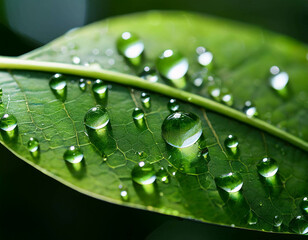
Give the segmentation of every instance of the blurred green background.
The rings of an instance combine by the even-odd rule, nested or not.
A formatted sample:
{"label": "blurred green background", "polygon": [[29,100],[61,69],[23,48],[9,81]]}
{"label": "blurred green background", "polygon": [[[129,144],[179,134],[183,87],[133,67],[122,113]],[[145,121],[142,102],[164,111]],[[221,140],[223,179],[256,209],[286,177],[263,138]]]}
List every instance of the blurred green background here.
{"label": "blurred green background", "polygon": [[[2,146],[0,146],[0,187],[1,191],[0,200],[0,239],[137,239],[178,239],[210,239],[252,239],[301,239],[306,237],[280,235],[235,229],[190,221],[134,209],[114,205],[85,196],[49,178],[17,158]],[[0,55],[17,56],[36,48],[63,34],[71,28],[83,26],[91,22],[113,16],[135,12],[156,9],[169,9],[193,11],[256,25],[266,29],[288,35],[308,44],[308,0],[261,0],[257,1],[247,0],[146,0],[127,1],[123,0],[26,0],[0,0]]]}

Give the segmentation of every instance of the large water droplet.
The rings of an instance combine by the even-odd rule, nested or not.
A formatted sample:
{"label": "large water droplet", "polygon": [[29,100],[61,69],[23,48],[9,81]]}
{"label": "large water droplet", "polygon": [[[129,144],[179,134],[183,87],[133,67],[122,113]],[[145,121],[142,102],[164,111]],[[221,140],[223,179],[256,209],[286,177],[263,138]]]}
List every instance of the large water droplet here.
{"label": "large water droplet", "polygon": [[70,146],[68,150],[66,150],[63,156],[64,160],[65,160],[70,163],[74,163],[72,164],[78,163],[82,161],[84,156],[83,155],[83,154],[80,148],[74,146]]}
{"label": "large water droplet", "polygon": [[196,50],[196,51],[198,55],[198,60],[199,64],[208,68],[211,68],[213,61],[213,54],[209,51],[208,51],[203,47],[198,47]]}
{"label": "large water droplet", "polygon": [[142,60],[142,54],[144,50],[144,45],[140,38],[136,35],[132,33],[128,32],[124,32],[117,41],[117,48],[120,54],[124,56],[131,64],[135,66],[139,66]]}
{"label": "large water droplet", "polygon": [[170,80],[175,86],[179,88],[183,88],[186,87],[186,83],[185,74],[187,73],[189,65],[187,58],[184,57],[178,52],[177,52],[170,49],[164,51],[162,55],[158,58],[156,65],[158,70],[162,76]]}
{"label": "large water droplet", "polygon": [[236,154],[238,153],[238,145],[239,143],[237,137],[232,135],[230,135],[225,139],[224,143],[226,148],[229,153]]}
{"label": "large water droplet", "polygon": [[66,81],[63,76],[62,74],[58,74],[58,73],[54,75],[50,78],[49,85],[52,91],[56,97],[62,101],[64,101],[66,100],[67,90],[67,85]]}
{"label": "large water droplet", "polygon": [[141,161],[134,167],[131,174],[132,176],[133,181],[141,185],[145,185],[152,184],[156,179],[156,177],[154,169],[152,165],[148,163]]}
{"label": "large water droplet", "polygon": [[17,125],[17,120],[13,115],[9,114],[5,114],[1,117],[0,122],[0,128],[5,131],[11,131],[15,129]]}
{"label": "large water droplet", "polygon": [[162,125],[162,135],[166,142],[170,145],[177,148],[184,148],[190,146],[196,142],[200,137],[202,133],[202,126],[199,117],[192,113],[176,112],[169,115],[164,121]]}
{"label": "large water droplet", "polygon": [[241,187],[242,189],[243,181],[241,175],[237,173],[233,173],[231,172],[227,174],[225,174],[215,179],[217,186],[227,192],[232,193],[240,191]]}
{"label": "large water droplet", "polygon": [[107,84],[105,84],[102,80],[98,79],[93,83],[92,88],[92,90],[95,98],[98,104],[105,106],[107,102],[108,92],[108,88]]}
{"label": "large water droplet", "polygon": [[267,158],[263,158],[261,162],[257,165],[258,173],[264,177],[271,177],[275,175],[277,173],[278,169],[278,165],[276,161],[274,159],[266,157]]}
{"label": "large water droplet", "polygon": [[243,107],[243,112],[245,113],[247,117],[252,118],[250,117],[254,117],[258,115],[257,109],[250,101],[246,101],[245,104],[244,109]]}
{"label": "large water droplet", "polygon": [[97,106],[92,108],[85,114],[84,121],[85,125],[90,128],[93,129],[101,129],[105,127],[109,122],[109,116],[106,110],[99,106]]}
{"label": "large water droplet", "polygon": [[151,69],[151,68],[147,66],[145,67],[144,67],[143,71],[140,75],[140,77],[150,82],[157,82],[159,78],[159,77],[155,69]]}
{"label": "large water droplet", "polygon": [[170,99],[170,101],[168,103],[168,108],[171,112],[175,112],[178,111],[180,106],[176,99]]}
{"label": "large water droplet", "polygon": [[142,93],[141,94],[141,101],[144,108],[149,109],[151,106],[151,98],[149,94],[144,92]]}
{"label": "large water droplet", "polygon": [[288,92],[287,85],[289,81],[289,75],[285,72],[281,72],[278,66],[272,66],[270,69],[271,76],[269,80],[270,82],[271,87],[280,95],[283,97],[287,97],[288,96]]}
{"label": "large water droplet", "polygon": [[294,218],[289,224],[290,229],[294,232],[298,234],[300,234],[307,235],[308,231],[308,223],[302,216],[298,216]]}

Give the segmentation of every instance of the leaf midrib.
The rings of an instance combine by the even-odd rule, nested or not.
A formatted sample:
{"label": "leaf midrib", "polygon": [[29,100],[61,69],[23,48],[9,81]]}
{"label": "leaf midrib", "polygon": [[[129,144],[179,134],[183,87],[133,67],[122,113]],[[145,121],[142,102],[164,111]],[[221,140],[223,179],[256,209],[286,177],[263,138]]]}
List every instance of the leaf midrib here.
{"label": "leaf midrib", "polygon": [[105,79],[104,80],[124,85],[143,89],[191,103],[234,119],[269,133],[290,143],[300,148],[305,151],[308,151],[308,142],[301,139],[274,126],[262,120],[255,118],[249,118],[243,113],[237,110],[212,100],[183,90],[177,89],[161,83],[152,83],[136,76],[103,69],[96,69],[88,67],[76,65],[61,63],[42,61],[28,60],[11,57],[0,57],[0,69],[11,69],[35,71],[50,72],[56,72],[84,77]]}

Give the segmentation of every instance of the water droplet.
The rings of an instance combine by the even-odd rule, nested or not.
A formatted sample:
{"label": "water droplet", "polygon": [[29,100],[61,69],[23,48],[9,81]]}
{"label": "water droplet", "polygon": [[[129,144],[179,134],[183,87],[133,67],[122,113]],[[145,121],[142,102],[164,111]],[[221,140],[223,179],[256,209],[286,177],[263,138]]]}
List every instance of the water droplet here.
{"label": "water droplet", "polygon": [[287,85],[289,81],[289,75],[285,72],[281,72],[278,66],[272,66],[270,69],[271,76],[269,80],[271,86],[277,93],[283,97],[287,97],[288,93]]}
{"label": "water droplet", "polygon": [[274,226],[278,228],[279,227],[280,227],[283,221],[281,217],[277,215],[276,215],[273,220],[273,222]]}
{"label": "water droplet", "polygon": [[266,157],[264,158],[263,158],[261,162],[257,165],[258,173],[264,177],[270,177],[274,176],[277,172],[278,170],[278,166],[277,162],[274,159]]}
{"label": "water droplet", "polygon": [[228,106],[232,106],[233,104],[233,95],[226,89],[222,89],[221,94],[221,99],[222,103],[223,103]]}
{"label": "water droplet", "polygon": [[56,97],[62,101],[64,101],[66,100],[67,90],[67,84],[62,74],[58,74],[57,72],[57,74],[53,75],[50,80],[49,85],[52,91]]}
{"label": "water droplet", "polygon": [[143,71],[140,75],[140,77],[150,82],[157,82],[159,78],[159,77],[155,69],[151,69],[151,68],[147,66],[145,67],[144,67]]}
{"label": "water droplet", "polygon": [[39,141],[35,138],[31,137],[28,142],[27,144],[28,150],[32,153],[39,151]]}
{"label": "water droplet", "polygon": [[132,176],[133,181],[141,185],[145,185],[152,184],[156,179],[156,177],[154,169],[152,165],[148,163],[142,161],[134,167],[131,174]]}
{"label": "water droplet", "polygon": [[122,186],[124,185],[119,185],[120,192],[120,196],[123,201],[128,201],[129,199],[128,193],[127,190]]}
{"label": "water droplet", "polygon": [[169,165],[168,167],[168,171],[171,176],[175,176],[177,171],[172,165]]}
{"label": "water droplet", "polygon": [[250,225],[254,225],[257,224],[258,220],[255,214],[251,211],[250,210],[248,217],[247,223]]}
{"label": "water droplet", "polygon": [[169,181],[169,176],[166,170],[165,170],[162,166],[156,174],[157,179],[164,183],[168,183]]}
{"label": "water droplet", "polygon": [[290,229],[294,232],[298,234],[301,234],[306,235],[308,232],[308,223],[302,216],[298,216],[294,218],[289,224]]}
{"label": "water droplet", "polygon": [[78,56],[73,56],[72,59],[72,63],[77,65],[80,64],[81,60]]}
{"label": "water droplet", "polygon": [[101,129],[105,127],[109,122],[109,116],[106,110],[99,106],[97,106],[92,108],[85,114],[84,121],[85,125],[90,128],[93,129]]}
{"label": "water droplet", "polygon": [[67,162],[74,163],[72,164],[78,163],[82,161],[84,156],[83,155],[83,154],[80,148],[74,146],[70,146],[68,150],[66,150],[63,156],[64,160],[66,160]]}
{"label": "water droplet", "polygon": [[105,106],[107,102],[108,92],[108,88],[107,84],[105,84],[102,80],[98,79],[93,83],[92,88],[92,90],[95,98],[98,104]]}
{"label": "water droplet", "polygon": [[238,150],[238,145],[239,143],[237,137],[232,135],[229,135],[224,142],[226,148],[229,152],[233,154],[237,154]]}
{"label": "water droplet", "polygon": [[13,115],[9,114],[5,114],[1,117],[0,122],[0,128],[3,130],[8,132],[14,130],[16,128],[17,124],[17,120]]}
{"label": "water droplet", "polygon": [[81,91],[85,91],[87,86],[87,81],[85,79],[81,78],[79,81],[79,87]]}
{"label": "water droplet", "polygon": [[211,97],[215,100],[217,101],[221,101],[221,90],[217,85],[213,84],[209,86],[208,87],[208,92]]}
{"label": "water droplet", "polygon": [[207,147],[203,148],[200,152],[200,156],[205,160],[208,162],[210,161],[210,158],[209,151]]}
{"label": "water droplet", "polygon": [[144,112],[143,110],[139,108],[135,108],[133,111],[132,116],[135,124],[138,128],[143,129],[145,128],[144,116]]}
{"label": "water droplet", "polygon": [[198,55],[198,60],[199,64],[208,68],[212,65],[213,61],[213,54],[209,51],[208,51],[203,47],[198,47],[196,50],[196,51]]}
{"label": "water droplet", "polygon": [[124,56],[131,64],[135,66],[139,66],[142,60],[142,54],[144,50],[144,45],[140,38],[136,35],[132,33],[128,32],[124,32],[121,36],[117,41],[117,48],[120,54]]}
{"label": "water droplet", "polygon": [[250,101],[246,101],[245,104],[244,109],[243,107],[243,112],[245,113],[247,117],[252,118],[250,117],[254,117],[258,115],[257,109]]}
{"label": "water droplet", "polygon": [[142,93],[141,94],[141,99],[142,105],[145,107],[143,108],[149,109],[151,106],[151,98],[149,94],[144,92]]}
{"label": "water droplet", "polygon": [[233,173],[231,172],[227,174],[225,174],[215,179],[217,186],[227,192],[232,193],[240,191],[241,187],[242,189],[243,181],[241,175],[237,173]]}
{"label": "water droplet", "polygon": [[308,198],[306,197],[304,197],[301,202],[300,205],[301,210],[302,210],[305,215],[308,215]]}
{"label": "water droplet", "polygon": [[184,88],[186,87],[186,83],[185,74],[187,73],[189,65],[187,58],[184,57],[178,52],[177,52],[170,49],[164,51],[162,55],[158,58],[156,65],[158,70],[162,76],[170,80],[176,87],[180,88]]}
{"label": "water droplet", "polygon": [[179,106],[180,106],[177,101],[176,99],[170,99],[170,101],[168,103],[168,109],[172,112],[177,112],[175,111],[179,110]]}
{"label": "water droplet", "polygon": [[166,142],[170,145],[177,148],[185,148],[195,143],[200,137],[202,133],[202,126],[199,117],[192,113],[176,112],[169,115],[164,121],[162,125],[162,135]]}
{"label": "water droplet", "polygon": [[0,97],[4,96],[3,95],[3,90],[4,89],[0,88]]}

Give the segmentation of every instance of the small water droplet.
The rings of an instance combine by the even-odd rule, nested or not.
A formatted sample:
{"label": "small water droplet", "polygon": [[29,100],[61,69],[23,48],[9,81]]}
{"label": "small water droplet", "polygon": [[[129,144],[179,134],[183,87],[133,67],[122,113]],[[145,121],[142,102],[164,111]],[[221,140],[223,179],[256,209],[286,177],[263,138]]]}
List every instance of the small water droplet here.
{"label": "small water droplet", "polygon": [[142,60],[142,54],[144,50],[144,45],[140,38],[136,35],[132,33],[128,32],[124,32],[117,41],[117,48],[120,54],[124,56],[131,64],[135,66],[139,66]]}
{"label": "small water droplet", "polygon": [[17,120],[13,115],[9,114],[5,114],[1,117],[0,122],[0,128],[3,130],[8,132],[14,130],[17,126]]}
{"label": "small water droplet", "polygon": [[238,147],[239,143],[237,137],[232,135],[230,135],[225,139],[224,143],[226,148],[229,152],[233,154],[237,154],[238,150]]}
{"label": "small water droplet", "polygon": [[264,157],[261,162],[257,165],[258,173],[264,177],[271,177],[275,175],[277,173],[278,169],[278,165],[276,161],[272,158]]}
{"label": "small water droplet", "polygon": [[232,193],[240,191],[243,185],[243,180],[240,174],[231,172],[227,174],[225,174],[215,179],[217,186],[227,192]]}
{"label": "small water droplet", "polygon": [[144,112],[143,110],[139,108],[135,108],[133,111],[132,115],[134,122],[137,127],[142,129],[145,128],[144,116]]}
{"label": "small water droplet", "polygon": [[97,106],[92,108],[85,114],[84,121],[85,125],[90,128],[93,129],[101,129],[105,127],[109,122],[109,116],[106,110],[99,106]]}
{"label": "small water droplet", "polygon": [[156,179],[156,177],[154,169],[152,165],[148,163],[141,161],[134,167],[131,174],[132,176],[133,181],[141,185],[145,185],[152,184]]}
{"label": "small water droplet", "polygon": [[308,215],[308,197],[304,197],[301,202],[300,205],[300,207],[302,211],[305,215]]}
{"label": "small water droplet", "polygon": [[175,176],[177,171],[172,165],[169,165],[168,167],[168,171],[171,176]]}
{"label": "small water droplet", "polygon": [[92,90],[95,98],[98,104],[105,106],[107,102],[108,92],[108,88],[107,84],[105,84],[102,80],[98,79],[93,83],[92,88]]}
{"label": "small water droplet", "polygon": [[270,69],[271,76],[269,80],[271,86],[279,95],[283,97],[287,97],[288,95],[288,90],[287,86],[289,81],[289,77],[288,73],[280,71],[279,67],[275,66],[272,66]]}
{"label": "small water droplet", "polygon": [[140,73],[140,77],[150,82],[157,82],[159,78],[159,77],[155,69],[151,69],[149,66],[145,66],[141,74]]}
{"label": "small water droplet", "polygon": [[257,224],[258,220],[256,215],[251,211],[250,210],[248,217],[247,223],[250,225],[254,225]]}
{"label": "small water droplet", "polygon": [[78,56],[73,56],[72,59],[72,63],[77,65],[80,64],[81,60]]}
{"label": "small water droplet", "polygon": [[293,219],[292,220],[289,224],[290,229],[294,232],[298,234],[301,234],[306,235],[308,232],[308,223],[302,216],[298,216]]}
{"label": "small water droplet", "polygon": [[250,101],[246,101],[245,104],[244,109],[243,107],[243,112],[245,113],[247,117],[252,118],[250,117],[254,117],[258,115],[257,109]]}
{"label": "small water droplet", "polygon": [[123,201],[128,201],[129,199],[127,188],[126,190],[123,186],[124,185],[119,185],[120,192],[120,196]]}
{"label": "small water droplet", "polygon": [[168,183],[169,181],[169,176],[166,170],[162,167],[161,167],[156,174],[158,180],[159,180],[164,183]]}
{"label": "small water droplet", "polygon": [[158,59],[156,63],[157,68],[161,75],[166,78],[170,80],[176,87],[181,88],[185,88],[186,86],[186,81],[185,76],[188,70],[189,66],[188,60],[184,57],[178,52],[177,52],[170,49],[164,51]]}
{"label": "small water droplet", "polygon": [[151,98],[149,94],[144,92],[142,93],[141,94],[141,101],[144,108],[149,109],[151,106]]}
{"label": "small water droplet", "polygon": [[176,99],[170,99],[170,101],[168,103],[168,108],[171,112],[175,112],[179,110],[180,105],[178,103]]}
{"label": "small water droplet", "polygon": [[228,106],[232,106],[233,104],[233,95],[226,89],[222,89],[221,94],[221,102]]}
{"label": "small water droplet", "polygon": [[50,78],[49,85],[52,91],[56,97],[62,101],[64,101],[66,100],[67,90],[67,84],[62,74],[58,74],[58,73],[54,75]]}
{"label": "small water droplet", "polygon": [[209,86],[208,87],[208,92],[211,97],[215,100],[217,101],[221,101],[221,90],[217,85],[213,84]]}
{"label": "small water droplet", "polygon": [[207,162],[211,161],[210,160],[210,157],[208,148],[206,147],[204,148],[200,151],[200,157],[201,157]]}
{"label": "small water droplet", "polygon": [[72,164],[78,163],[82,161],[84,156],[83,155],[83,154],[80,148],[74,146],[70,146],[69,149],[66,150],[63,156],[64,160],[65,160],[70,163],[74,163]]}
{"label": "small water droplet", "polygon": [[276,215],[273,220],[274,227],[278,227],[276,228],[280,227],[283,221],[281,217],[277,215]]}
{"label": "small water droplet", "polygon": [[79,87],[81,91],[85,91],[87,86],[87,83],[85,79],[81,78],[79,81]]}
{"label": "small water droplet", "polygon": [[209,51],[208,51],[203,47],[198,47],[196,50],[196,51],[198,55],[198,60],[199,64],[208,68],[212,65],[213,61],[213,54]]}
{"label": "small water droplet", "polygon": [[27,144],[28,150],[32,153],[39,151],[39,141],[35,138],[31,137],[28,142]]}
{"label": "small water droplet", "polygon": [[192,113],[176,112],[169,115],[164,121],[162,125],[162,135],[165,141],[170,145],[177,148],[185,148],[195,143],[200,137],[202,133],[202,126],[199,117]]}

